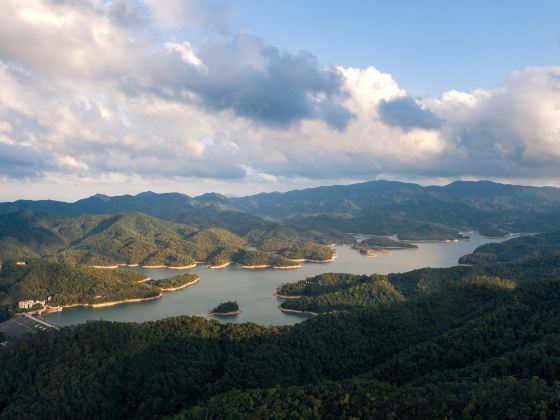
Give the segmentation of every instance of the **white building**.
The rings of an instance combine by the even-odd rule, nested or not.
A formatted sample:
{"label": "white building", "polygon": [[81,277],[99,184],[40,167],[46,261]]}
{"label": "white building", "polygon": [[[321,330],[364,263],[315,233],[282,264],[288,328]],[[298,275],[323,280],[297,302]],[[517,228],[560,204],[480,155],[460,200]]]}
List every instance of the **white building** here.
{"label": "white building", "polygon": [[45,305],[45,301],[33,300],[26,300],[22,301],[19,301],[18,304],[18,308],[21,309],[30,309],[37,304],[43,305],[44,306]]}

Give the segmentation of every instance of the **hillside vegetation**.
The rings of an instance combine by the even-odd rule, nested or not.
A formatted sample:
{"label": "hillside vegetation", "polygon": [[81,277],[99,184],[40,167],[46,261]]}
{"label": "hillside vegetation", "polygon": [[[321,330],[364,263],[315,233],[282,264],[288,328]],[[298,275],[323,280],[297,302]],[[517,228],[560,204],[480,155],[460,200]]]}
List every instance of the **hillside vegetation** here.
{"label": "hillside vegetation", "polygon": [[464,282],[437,293],[378,307],[320,316],[292,327],[266,328],[251,324],[220,324],[198,318],[182,317],[140,324],[94,322],[25,338],[0,351],[0,410],[5,418],[17,418],[28,412],[30,404],[45,417],[67,416],[85,418],[151,418],[180,413],[181,418],[196,419],[253,418],[260,412],[267,418],[382,418],[388,413],[397,418],[502,418],[506,412],[527,418],[551,418],[560,411],[556,382],[560,379],[560,281],[528,281],[513,289],[508,283],[487,281]]}
{"label": "hillside vegetation", "polygon": [[357,184],[329,186],[277,193],[265,193],[244,197],[230,198],[214,193],[193,197],[176,193],[157,194],[152,192],[112,197],[97,195],[72,203],[66,203],[49,200],[37,201],[21,200],[9,203],[0,203],[0,215],[23,210],[61,216],[77,216],[86,214],[113,215],[130,212],[140,212],[173,222],[197,226],[201,229],[212,227],[223,228],[245,238],[254,229],[274,229],[280,222],[295,230],[312,242],[329,243],[341,241],[324,242],[313,236],[313,231],[350,232],[387,236],[397,234],[401,240],[444,240],[462,238],[461,232],[475,230],[487,236],[500,236],[520,232],[545,232],[560,229],[560,189],[551,187],[534,187],[500,184],[486,181],[472,182],[457,181],[445,186],[421,186],[416,184],[387,181],[372,181]]}
{"label": "hillside vegetation", "polygon": [[[246,240],[225,229],[214,227],[203,228],[161,220],[144,214],[128,213],[111,216],[92,216],[64,217],[20,211],[0,216],[0,261],[21,260],[43,257],[51,261],[93,265],[136,264],[151,266],[163,265],[170,266],[189,266],[198,261],[206,261],[213,265],[219,265],[229,261],[246,259],[245,253],[235,256],[249,245]],[[251,245],[279,254],[287,253],[290,249],[290,255],[301,255],[315,259],[330,259],[333,252],[331,248],[308,241],[297,231],[286,228],[281,240],[284,247],[272,247],[276,232],[281,229],[253,229],[248,237]],[[328,233],[318,234],[314,236],[331,239]]]}
{"label": "hillside vegetation", "polygon": [[0,302],[4,304],[13,304],[21,300],[45,300],[48,296],[52,297],[51,306],[78,304],[95,304],[122,300],[154,297],[159,294],[159,289],[141,282],[145,276],[130,270],[105,270],[68,264],[52,263],[41,261],[35,261],[23,267],[9,263],[4,265],[0,271],[0,289],[6,294]]}
{"label": "hillside vegetation", "polygon": [[249,213],[285,221],[300,228],[333,228],[341,231],[380,235],[398,234],[400,239],[415,240],[440,240],[460,238],[462,232],[474,230],[489,236],[502,236],[514,232],[549,231],[560,228],[560,189],[549,187],[531,187],[500,184],[486,181],[474,182],[455,182],[442,187],[436,186],[425,187],[415,184],[387,181],[372,181],[358,184],[330,186],[291,191],[284,193],[267,193],[233,199],[234,203]]}
{"label": "hillside vegetation", "polygon": [[[558,233],[515,238],[505,242],[480,246],[473,255],[477,256],[483,249],[485,255],[488,249],[492,250],[494,255],[499,255],[501,262],[487,262],[489,258],[485,257],[482,263],[470,266],[457,266],[445,268],[423,268],[404,273],[395,273],[387,275],[374,275],[370,276],[338,273],[326,273],[293,283],[284,284],[277,289],[277,294],[293,297],[281,303],[281,308],[319,313],[344,310],[367,306],[375,306],[418,296],[440,292],[450,287],[466,281],[472,282],[481,281],[501,282],[514,285],[533,280],[560,279],[560,244]],[[460,261],[473,257],[465,256]]]}
{"label": "hillside vegetation", "polygon": [[560,231],[557,231],[549,233],[519,237],[502,243],[485,244],[475,249],[472,254],[464,256],[460,259],[460,263],[467,264],[475,264],[501,262],[513,262],[526,260],[537,257],[547,257],[560,255]]}

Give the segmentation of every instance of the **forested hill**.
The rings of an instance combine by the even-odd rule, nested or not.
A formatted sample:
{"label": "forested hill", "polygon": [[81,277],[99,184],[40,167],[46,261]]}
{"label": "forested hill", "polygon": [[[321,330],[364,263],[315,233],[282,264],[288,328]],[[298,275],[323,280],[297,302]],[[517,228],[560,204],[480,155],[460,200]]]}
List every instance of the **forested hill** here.
{"label": "forested hill", "polygon": [[198,318],[182,317],[140,324],[93,322],[56,332],[34,334],[0,350],[0,408],[3,418],[157,418],[178,413],[189,419],[312,418],[340,419],[361,418],[415,418],[554,418],[560,411],[557,383],[560,377],[560,281],[533,281],[515,288],[499,282],[464,282],[432,295],[352,312],[321,316],[292,327],[266,328],[251,324],[220,324]]}
{"label": "forested hill", "polygon": [[[336,310],[290,327],[264,327],[253,324],[222,324],[190,316],[143,323],[93,322],[25,337],[0,348],[0,413],[2,418],[158,418],[175,415],[182,419],[313,418],[338,419],[365,418],[555,418],[560,412],[560,266],[559,255],[530,256],[535,243],[517,238],[503,243],[503,249],[513,247],[518,255],[510,262],[488,263],[442,269],[424,269],[388,276],[324,275],[282,287],[281,292],[306,297],[289,301],[298,309],[312,304],[320,311]],[[14,283],[22,290],[41,287],[45,269],[32,269],[14,267]],[[99,292],[85,281],[78,292],[91,299]],[[60,270],[58,275],[74,276],[74,267],[51,266],[47,270]],[[552,243],[553,234],[528,237],[540,242]],[[51,293],[58,283],[54,282],[42,294]],[[123,283],[123,293],[128,293],[132,283]]]}
{"label": "forested hill", "polygon": [[485,244],[474,250],[473,253],[462,257],[459,261],[464,264],[476,264],[500,262],[514,262],[523,261],[532,258],[539,257],[560,256],[560,231],[520,237],[500,243]]}
{"label": "forested hill", "polygon": [[71,203],[67,203],[48,200],[38,201],[21,200],[9,203],[0,203],[0,214],[23,210],[70,216],[86,214],[114,214],[126,212],[140,212],[175,222],[225,228],[239,235],[245,235],[251,228],[268,226],[271,222],[260,217],[271,218],[304,229],[328,228],[342,231],[386,235],[399,234],[400,239],[451,239],[460,237],[460,232],[475,230],[490,236],[501,236],[513,232],[544,232],[560,229],[560,189],[549,187],[532,187],[500,184],[486,181],[474,182],[455,182],[448,185],[423,187],[416,184],[387,181],[373,181],[351,185],[328,186],[278,193],[265,193],[244,197],[230,198],[214,193],[193,197],[177,193],[158,194],[150,192],[112,197],[97,195]]}
{"label": "forested hill", "polygon": [[414,184],[386,181],[374,181],[352,185],[329,186],[279,193],[267,193],[233,199],[236,204],[255,214],[278,218],[299,226],[312,227],[330,227],[344,231],[388,235],[398,233],[401,239],[451,239],[461,231],[476,230],[491,236],[500,236],[513,232],[543,232],[560,228],[560,189],[549,187],[531,187],[500,184],[486,181],[476,182],[456,182],[442,187],[436,186],[424,187]]}
{"label": "forested hill", "polygon": [[387,275],[359,275],[340,273],[326,273],[295,282],[282,285],[277,290],[278,295],[290,297],[281,303],[282,309],[321,313],[348,310],[358,307],[385,305],[392,302],[440,292],[450,287],[466,281],[490,281],[495,283],[515,285],[530,281],[560,279],[560,235],[555,233],[514,238],[501,243],[485,245],[477,249],[474,253],[461,258],[460,261],[472,261],[474,265],[462,265],[444,268],[422,268],[403,273],[394,273]]}
{"label": "forested hill", "polygon": [[93,265],[135,264],[148,265],[187,266],[201,260],[217,266],[238,259],[240,263],[246,262],[246,252],[241,252],[250,247],[278,255],[259,253],[259,261],[275,260],[266,264],[272,266],[274,261],[291,265],[284,257],[296,259],[296,257],[319,260],[328,260],[332,258],[334,250],[324,244],[352,240],[337,232],[311,230],[303,232],[275,224],[255,227],[242,237],[222,228],[194,226],[166,221],[140,213],[128,213],[113,215],[84,215],[75,217],[55,216],[24,211],[0,215],[0,261],[21,260],[40,258],[56,261]]}
{"label": "forested hill", "polygon": [[183,266],[192,264],[196,261],[209,261],[214,253],[226,250],[232,253],[246,245],[245,241],[232,233],[218,228],[200,229],[190,226],[169,222],[139,213],[129,213],[110,216],[97,216],[87,215],[76,217],[61,217],[25,212],[18,212],[0,216],[0,260],[47,257],[53,260],[96,265],[109,265],[119,263],[153,265]]}

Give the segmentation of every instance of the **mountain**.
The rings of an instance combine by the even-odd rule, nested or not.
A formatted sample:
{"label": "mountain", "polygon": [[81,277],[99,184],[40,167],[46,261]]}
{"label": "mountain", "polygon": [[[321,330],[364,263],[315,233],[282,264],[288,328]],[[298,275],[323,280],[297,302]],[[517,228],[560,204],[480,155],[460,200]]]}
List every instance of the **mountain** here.
{"label": "mountain", "polygon": [[245,246],[245,241],[229,231],[217,228],[199,229],[195,227],[166,221],[139,213],[125,213],[112,216],[86,215],[75,217],[55,216],[21,211],[0,216],[0,256],[2,260],[46,257],[53,260],[87,264],[109,265],[119,263],[153,265],[183,266],[192,264],[196,261],[210,260],[213,254],[227,251],[233,253]]}
{"label": "mountain", "polygon": [[231,199],[246,211],[261,216],[272,217],[302,228],[328,227],[344,231],[384,235],[399,234],[400,239],[449,239],[460,236],[461,231],[477,230],[486,235],[499,236],[513,232],[527,232],[548,231],[560,228],[560,189],[549,187],[531,187],[499,184],[487,181],[473,182],[455,182],[446,186],[434,186],[424,187],[414,184],[389,181],[372,181],[353,185],[329,186],[278,193],[267,193]]}
{"label": "mountain", "polygon": [[7,203],[0,203],[0,214],[23,210],[52,214],[70,216],[85,214],[112,214],[128,212],[142,212],[158,217],[168,217],[182,212],[195,205],[195,201],[187,195],[176,193],[168,193],[158,194],[151,192],[145,192],[134,196],[128,195],[111,197],[99,194],[70,203],[48,200],[41,200],[37,201],[23,200]]}
{"label": "mountain", "polygon": [[[188,266],[202,260],[216,266],[232,261],[247,265],[295,265],[285,258],[299,259],[328,260],[333,257],[334,250],[324,244],[352,240],[341,233],[327,231],[312,231],[302,232],[283,226],[266,222],[251,224],[255,216],[244,215],[247,222],[244,228],[238,223],[239,230],[247,233],[241,237],[230,231],[210,223],[201,224],[197,226],[163,220],[141,213],[128,213],[109,215],[56,216],[26,211],[17,212],[0,215],[0,261],[25,260],[40,258],[61,262],[94,265],[137,264],[145,265]],[[249,248],[259,249],[248,253]],[[236,223],[233,215],[230,223]]]}
{"label": "mountain", "polygon": [[298,230],[323,229],[379,235],[398,235],[400,239],[417,240],[443,240],[463,237],[461,232],[476,230],[490,236],[502,236],[514,232],[542,232],[560,229],[560,189],[549,187],[532,187],[500,184],[487,181],[470,182],[458,181],[445,186],[424,187],[416,184],[390,181],[373,181],[349,185],[328,186],[278,193],[263,193],[251,196],[230,198],[216,193],[209,193],[193,198],[183,194],[146,192],[134,196],[128,195],[112,197],[97,195],[71,203],[21,200],[9,203],[0,203],[0,214],[23,210],[59,215],[114,214],[138,212],[171,221],[203,227],[221,227],[243,236],[255,228],[266,228],[279,223],[290,225]]}

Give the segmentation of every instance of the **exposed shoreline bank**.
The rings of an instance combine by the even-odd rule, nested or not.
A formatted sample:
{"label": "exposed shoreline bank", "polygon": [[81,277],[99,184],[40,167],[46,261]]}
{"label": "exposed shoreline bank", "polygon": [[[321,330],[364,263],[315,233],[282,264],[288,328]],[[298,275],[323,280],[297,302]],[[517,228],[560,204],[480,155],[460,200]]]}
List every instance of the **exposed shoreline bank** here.
{"label": "exposed shoreline bank", "polygon": [[107,266],[95,265],[91,265],[88,267],[99,269],[117,269],[123,267],[138,268],[155,269],[164,268],[176,270],[182,270],[196,268],[197,263],[185,266],[178,266],[156,265],[151,265],[129,264],[125,264],[124,263],[120,264],[113,265]]}
{"label": "exposed shoreline bank", "polygon": [[309,311],[299,310],[283,308],[280,304],[278,307],[282,312],[289,313],[293,313],[310,315],[315,316],[319,315],[320,314],[315,312]]}
{"label": "exposed shoreline bank", "polygon": [[77,307],[94,308],[100,308],[105,307],[112,306],[125,303],[133,303],[152,300],[161,298],[163,295],[160,291],[159,295],[153,296],[153,297],[125,299],[116,301],[103,302],[99,303],[79,303],[52,307],[51,306],[52,310],[47,310],[46,313],[51,313],[60,312],[65,309]]}
{"label": "exposed shoreline bank", "polygon": [[235,316],[240,314],[243,312],[240,310],[236,310],[238,311],[222,312],[208,312],[207,315],[212,316]]}
{"label": "exposed shoreline bank", "polygon": [[273,296],[280,299],[296,299],[303,298],[303,295],[286,295],[280,294],[275,292],[274,294],[273,292]]}
{"label": "exposed shoreline bank", "polygon": [[210,269],[218,269],[227,267],[233,263],[230,261],[227,262],[219,265],[208,265],[207,267]]}
{"label": "exposed shoreline bank", "polygon": [[195,279],[180,286],[172,288],[161,288],[160,286],[160,290],[163,292],[167,292],[176,291],[187,287],[195,284],[199,282],[200,281],[200,277],[195,278]]}

